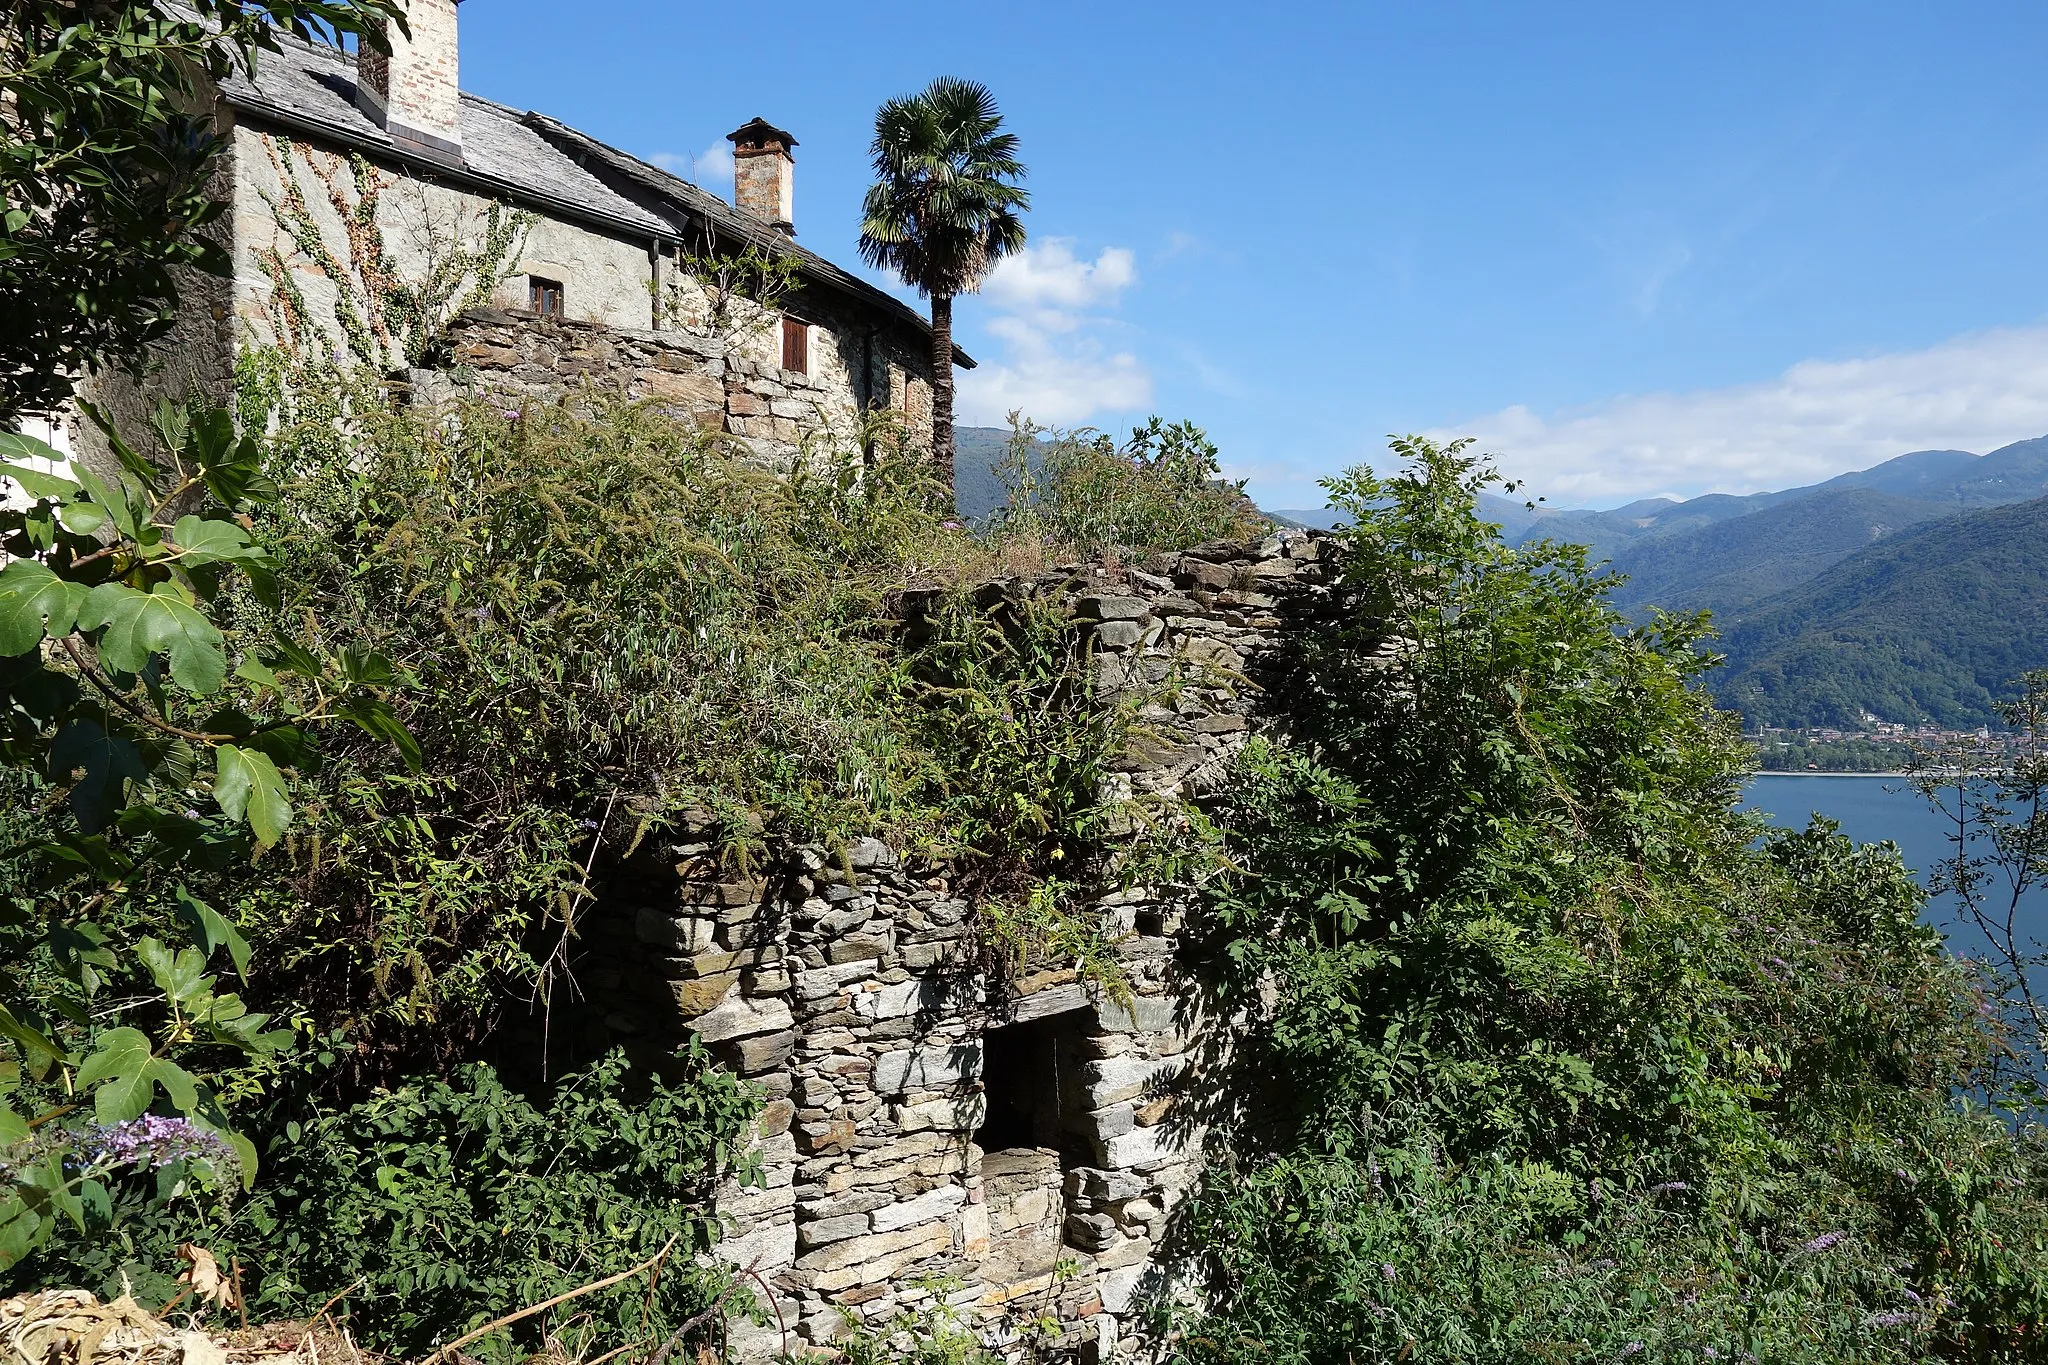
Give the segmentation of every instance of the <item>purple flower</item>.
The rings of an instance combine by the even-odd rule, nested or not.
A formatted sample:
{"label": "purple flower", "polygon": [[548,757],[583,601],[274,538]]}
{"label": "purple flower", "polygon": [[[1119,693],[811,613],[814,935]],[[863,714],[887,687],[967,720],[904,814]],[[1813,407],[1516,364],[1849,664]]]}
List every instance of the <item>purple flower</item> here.
{"label": "purple flower", "polygon": [[1917,1320],[1915,1314],[1908,1310],[1889,1310],[1871,1315],[1867,1320],[1867,1325],[1874,1327],[1893,1327],[1909,1325]]}
{"label": "purple flower", "polygon": [[1644,1344],[1640,1341],[1630,1341],[1622,1348],[1621,1355],[1625,1357],[1630,1357],[1641,1353],[1644,1349]]}
{"label": "purple flower", "polygon": [[1848,1234],[1844,1231],[1834,1231],[1819,1236],[1804,1244],[1801,1250],[1808,1254],[1820,1254],[1832,1249],[1846,1239]]}
{"label": "purple flower", "polygon": [[1382,1263],[1380,1269],[1383,1279],[1388,1282],[1393,1282],[1396,1278],[1396,1269],[1389,1263]]}
{"label": "purple flower", "polygon": [[520,419],[522,415],[521,410],[508,408],[502,410],[502,415],[506,421],[515,421]]}
{"label": "purple flower", "polygon": [[953,520],[946,520],[941,523],[941,528],[948,530],[956,530],[960,529],[960,522]]}
{"label": "purple flower", "polygon": [[1659,1194],[1689,1191],[1690,1187],[1688,1183],[1683,1181],[1669,1181],[1651,1187],[1649,1192],[1653,1194]]}
{"label": "purple flower", "polygon": [[109,1125],[92,1125],[77,1133],[80,1151],[88,1162],[110,1166],[159,1167],[184,1159],[231,1167],[238,1164],[231,1148],[218,1134],[195,1126],[189,1119],[146,1115],[139,1118]]}

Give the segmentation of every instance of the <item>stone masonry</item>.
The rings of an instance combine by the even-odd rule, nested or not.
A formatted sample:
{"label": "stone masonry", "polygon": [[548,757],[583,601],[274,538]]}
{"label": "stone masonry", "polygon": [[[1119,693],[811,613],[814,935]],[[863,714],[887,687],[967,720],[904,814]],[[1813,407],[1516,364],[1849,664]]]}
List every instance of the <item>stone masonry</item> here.
{"label": "stone masonry", "polygon": [[[941,1291],[989,1343],[1013,1356],[1098,1362],[1143,1358],[1151,1351],[1128,1312],[1142,1283],[1172,1284],[1172,1269],[1156,1251],[1200,1164],[1202,1132],[1168,1088],[1193,1062],[1204,1024],[1175,967],[1183,907],[1171,892],[1134,886],[1098,900],[1133,994],[1120,1004],[1055,963],[1013,980],[989,975],[977,949],[970,905],[939,867],[910,865],[878,840],[843,849],[790,847],[748,878],[719,871],[708,843],[671,843],[585,939],[592,956],[579,973],[590,996],[617,1002],[606,1024],[616,1034],[659,1042],[689,1028],[769,1095],[757,1137],[766,1188],[725,1188],[718,1203],[731,1228],[718,1253],[772,1284],[791,1350],[826,1345],[851,1321],[883,1323]],[[1071,604],[1103,700],[1135,687],[1152,701],[1108,797],[1193,796],[1216,787],[1259,714],[1256,661],[1331,602],[1333,542],[1318,533],[1287,533],[1254,545],[1220,543],[1126,568],[1074,568],[988,585],[982,599],[1054,596]],[[784,1347],[774,1322],[737,1339],[739,1359],[766,1360]],[[903,612],[914,631],[921,603],[913,598]],[[1025,1340],[1056,1321],[1055,1339]]]}
{"label": "stone masonry", "polygon": [[444,362],[456,379],[509,404],[553,402],[580,384],[654,405],[742,443],[761,465],[786,473],[808,441],[845,446],[855,438],[858,412],[850,388],[827,377],[785,370],[744,348],[729,347],[714,337],[685,331],[652,331],[538,317],[524,312],[484,307],[464,314],[449,327]]}

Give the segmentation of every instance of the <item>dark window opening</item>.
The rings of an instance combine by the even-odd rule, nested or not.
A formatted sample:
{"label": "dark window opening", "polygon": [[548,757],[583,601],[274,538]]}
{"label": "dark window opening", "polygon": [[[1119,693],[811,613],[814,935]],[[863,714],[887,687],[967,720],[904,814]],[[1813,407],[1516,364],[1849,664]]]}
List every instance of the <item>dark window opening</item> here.
{"label": "dark window opening", "polygon": [[535,313],[543,316],[560,317],[564,315],[564,288],[560,282],[529,275],[529,308]]}
{"label": "dark window opening", "polygon": [[1024,1270],[1051,1266],[1060,1256],[1066,1212],[1066,1173],[1075,1167],[1097,1165],[1093,1142],[1084,1135],[1087,1101],[1081,1074],[1091,1012],[1076,1010],[992,1029],[985,1035],[983,1069],[985,1117],[973,1140],[982,1150],[982,1177],[996,1259]]}
{"label": "dark window opening", "polygon": [[784,370],[808,374],[808,325],[796,319],[785,317],[782,321],[782,366]]}

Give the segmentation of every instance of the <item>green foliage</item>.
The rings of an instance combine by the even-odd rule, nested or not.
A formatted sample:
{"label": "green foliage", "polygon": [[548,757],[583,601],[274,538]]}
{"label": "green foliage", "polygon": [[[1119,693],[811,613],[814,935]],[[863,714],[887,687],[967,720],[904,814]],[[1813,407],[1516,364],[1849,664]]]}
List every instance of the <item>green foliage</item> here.
{"label": "green foliage", "polygon": [[632,1279],[488,1336],[464,1350],[487,1361],[514,1361],[551,1342],[572,1357],[665,1339],[719,1295],[724,1275],[700,1263],[718,1228],[706,1211],[711,1184],[734,1169],[759,1100],[750,1085],[720,1070],[694,1046],[649,1075],[613,1053],[538,1098],[509,1091],[488,1065],[465,1065],[450,1081],[416,1080],[341,1111],[282,1122],[265,1157],[267,1177],[256,1197],[237,1202],[190,1189],[161,1204],[135,1183],[120,1191],[112,1224],[87,1243],[48,1254],[23,1269],[42,1281],[83,1284],[112,1299],[127,1282],[144,1304],[161,1304],[180,1288],[169,1276],[179,1242],[194,1241],[242,1264],[251,1310],[295,1318],[350,1289],[337,1312],[362,1344],[389,1354],[416,1355],[509,1311],[640,1265],[675,1240],[658,1276]]}
{"label": "green foliage", "polygon": [[[1934,1313],[1869,1241],[1852,1234],[1764,1244],[1734,1228],[1703,1236],[1683,1189],[1620,1193],[1592,1201],[1542,1168],[1490,1162],[1449,1170],[1424,1147],[1361,1163],[1310,1155],[1284,1159],[1250,1172],[1242,1188],[1213,1187],[1191,1211],[1192,1235],[1218,1250],[1219,1269],[1234,1282],[1231,1314],[1190,1330],[1180,1358],[1204,1362],[1350,1360],[1711,1362],[1749,1359],[1830,1365],[1925,1359]],[[1555,1235],[1557,1208],[1588,1204],[1571,1237]]]}
{"label": "green foliage", "polygon": [[221,248],[197,234],[222,211],[207,193],[207,176],[225,144],[212,128],[202,87],[238,69],[247,71],[281,28],[308,39],[346,32],[376,36],[376,24],[403,8],[390,0],[135,0],[19,0],[0,21],[0,313],[10,320],[0,341],[0,420],[61,405],[78,374],[113,363],[133,364],[143,346],[167,333],[178,315],[177,268],[226,269]]}
{"label": "green foliage", "polygon": [[1761,771],[1797,773],[1811,769],[1822,772],[1861,773],[1895,773],[1904,771],[1913,759],[1913,749],[1905,741],[1858,738],[1831,740],[1765,735],[1756,739],[1757,765]]}
{"label": "green foliage", "polygon": [[[567,938],[612,869],[678,818],[714,817],[729,862],[746,866],[768,831],[838,845],[868,833],[941,860],[1006,904],[1047,911],[1006,917],[1036,947],[1087,948],[1037,882],[1047,871],[1078,883],[1103,774],[1121,746],[1128,713],[1096,706],[1062,608],[1023,598],[972,604],[955,585],[983,580],[1003,557],[944,520],[929,476],[910,457],[825,452],[792,479],[771,477],[697,429],[643,409],[401,412],[339,385],[307,392],[285,378],[274,448],[289,496],[262,523],[286,591],[274,607],[245,596],[235,628],[259,633],[310,616],[334,656],[383,658],[405,683],[393,719],[416,740],[420,772],[397,773],[381,740],[334,748],[301,783],[300,810],[276,871],[223,892],[271,935],[267,984],[279,997],[347,1002],[334,1022],[385,1030],[399,1051],[376,1054],[381,1068],[455,1056],[489,1026],[507,989],[554,1000]],[[912,597],[920,604],[914,635],[895,616]]]}
{"label": "green foliage", "polygon": [[1002,130],[1002,119],[990,90],[976,82],[940,76],[918,94],[890,99],[877,109],[872,154],[877,180],[864,199],[860,246],[862,257],[877,268],[893,270],[916,290],[934,297],[973,291],[1000,259],[1021,249],[1026,236],[1020,215],[1029,208],[1029,193],[1016,183],[1026,175],[1016,135]]}
{"label": "green foliage", "polygon": [[1136,557],[1222,539],[1241,539],[1266,533],[1271,526],[1243,493],[1243,483],[1222,481],[1217,449],[1202,430],[1187,422],[1167,424],[1155,416],[1119,447],[1109,435],[1089,430],[1048,433],[1012,413],[1013,431],[1008,452],[995,471],[1007,494],[1006,532],[1039,540],[1062,551],[1087,556],[1114,551]]}
{"label": "green foliage", "polygon": [[[184,885],[225,864],[250,860],[278,842],[294,817],[284,774],[308,761],[312,731],[344,719],[371,731],[396,724],[380,691],[282,632],[246,640],[251,652],[233,676],[215,614],[230,583],[267,595],[274,561],[247,533],[250,515],[276,492],[260,472],[260,453],[220,410],[163,408],[157,420],[168,468],[153,467],[108,427],[121,468],[111,480],[66,463],[54,450],[21,435],[0,436],[1,468],[35,500],[0,514],[0,543],[16,559],[0,571],[0,751],[18,808],[4,830],[17,849],[0,949],[0,1027],[13,1053],[0,1075],[0,1132],[9,1189],[0,1199],[0,1267],[56,1236],[62,1219],[80,1233],[106,1201],[105,1169],[69,1116],[87,1104],[103,1129],[132,1123],[162,1105],[209,1133],[227,1133],[223,1076],[290,1043],[292,1034],[220,987],[208,964],[224,948],[238,976],[248,974],[251,950],[237,926]],[[254,1176],[254,1149],[229,1133],[245,1179]],[[156,935],[176,923],[195,946],[171,948]]]}
{"label": "green foliage", "polygon": [[[1540,542],[1509,549],[1476,513],[1489,473],[1455,447],[1397,441],[1411,468],[1391,480],[1356,472],[1326,486],[1355,527],[1345,569],[1349,620],[1301,643],[1259,680],[1284,706],[1286,743],[1248,745],[1238,782],[1210,815],[1230,875],[1210,883],[1210,953],[1219,1014],[1245,1019],[1219,1086],[1234,1165],[1219,1169],[1195,1206],[1195,1243],[1208,1260],[1209,1310],[1184,1324],[1186,1358],[1533,1360],[1606,1358],[1844,1360],[2025,1358],[2048,1292],[2034,1247],[2048,1228],[2037,1136],[1957,1111],[1953,1091],[1988,1081],[1986,1036],[1968,980],[1917,918],[1923,897],[1891,850],[1855,848],[1829,826],[1768,835],[1732,809],[1748,753],[1699,689],[1701,622],[1670,616],[1631,630],[1579,550]],[[1944,1182],[1986,1206],[1929,1197]]]}

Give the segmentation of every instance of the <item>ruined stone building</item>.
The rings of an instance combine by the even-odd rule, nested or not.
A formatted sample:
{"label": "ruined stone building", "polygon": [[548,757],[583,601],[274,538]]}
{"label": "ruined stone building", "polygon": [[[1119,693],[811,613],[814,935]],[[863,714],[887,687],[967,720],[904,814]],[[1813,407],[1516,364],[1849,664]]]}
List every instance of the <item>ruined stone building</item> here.
{"label": "ruined stone building", "polygon": [[[389,54],[352,55],[282,37],[280,52],[262,54],[254,79],[230,78],[217,93],[217,120],[228,141],[213,191],[230,206],[219,227],[234,267],[228,277],[189,276],[178,331],[156,349],[152,374],[140,389],[116,376],[95,392],[134,431],[159,394],[226,396],[242,348],[280,343],[403,379],[426,370],[486,370],[497,389],[556,391],[580,374],[616,378],[632,397],[654,400],[742,441],[768,462],[785,463],[805,439],[846,439],[859,412],[878,408],[898,414],[913,437],[929,431],[930,331],[917,311],[797,243],[794,216],[795,137],[757,118],[734,131],[736,205],[538,112],[521,112],[460,91],[457,0],[410,0],[410,38],[392,28]],[[763,309],[745,298],[746,270],[729,268],[748,253],[794,261],[794,286]],[[645,361],[637,369],[617,364],[622,352]]]}
{"label": "ruined stone building", "polygon": [[[1016,1361],[1150,1360],[1160,1345],[1142,1310],[1184,1288],[1173,1228],[1203,1168],[1205,1134],[1229,1088],[1217,1080],[1225,1034],[1206,1013],[1181,956],[1187,892],[1114,878],[1083,911],[1103,927],[1129,994],[1109,993],[1064,962],[992,964],[975,931],[975,907],[946,864],[916,864],[876,839],[845,848],[781,847],[743,876],[685,830],[652,842],[582,923],[578,981],[603,1017],[604,1044],[638,1041],[665,1050],[691,1033],[767,1094],[756,1147],[766,1185],[724,1187],[717,1203],[729,1229],[716,1254],[760,1277],[777,1314],[766,1326],[735,1330],[735,1359],[753,1362],[827,1346],[852,1322],[879,1328],[943,1295],[961,1321]],[[1336,543],[1319,533],[1287,532],[1255,544],[1217,543],[1131,565],[1066,567],[986,585],[976,603],[997,617],[1021,599],[1051,600],[1069,615],[1077,656],[1093,674],[1097,705],[1138,704],[1141,722],[1104,795],[1115,808],[1161,812],[1219,789],[1246,738],[1270,720],[1257,679],[1338,607]],[[1137,827],[1112,820],[1110,858]],[[904,610],[915,633],[921,604],[913,597]]]}

